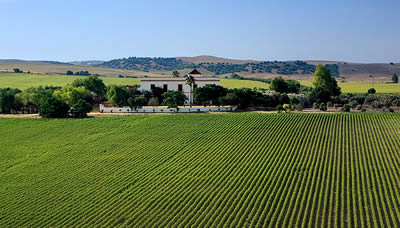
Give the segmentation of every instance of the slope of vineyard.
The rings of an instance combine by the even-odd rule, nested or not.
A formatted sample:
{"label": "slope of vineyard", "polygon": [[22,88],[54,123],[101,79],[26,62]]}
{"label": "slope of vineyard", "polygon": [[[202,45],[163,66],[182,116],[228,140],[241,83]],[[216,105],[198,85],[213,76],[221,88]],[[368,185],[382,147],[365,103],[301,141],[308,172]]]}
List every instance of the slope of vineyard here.
{"label": "slope of vineyard", "polygon": [[159,227],[184,225],[205,227],[223,225],[234,227],[250,226],[351,226],[400,227],[400,115],[394,114],[266,114],[242,113],[238,114],[203,114],[138,116],[76,120],[14,119],[0,119],[0,227],[105,227],[122,226]]}

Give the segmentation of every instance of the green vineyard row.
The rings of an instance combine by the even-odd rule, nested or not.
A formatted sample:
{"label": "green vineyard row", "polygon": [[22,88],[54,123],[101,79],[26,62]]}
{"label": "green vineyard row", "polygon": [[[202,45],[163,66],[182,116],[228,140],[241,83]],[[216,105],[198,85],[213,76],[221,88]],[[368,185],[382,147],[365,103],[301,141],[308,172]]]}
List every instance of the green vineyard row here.
{"label": "green vineyard row", "polygon": [[394,114],[278,114],[234,113],[220,114],[157,115],[74,120],[16,119],[0,119],[0,227],[112,227],[116,226],[137,227],[193,226],[268,227],[284,226],[387,227],[400,227],[400,115]]}

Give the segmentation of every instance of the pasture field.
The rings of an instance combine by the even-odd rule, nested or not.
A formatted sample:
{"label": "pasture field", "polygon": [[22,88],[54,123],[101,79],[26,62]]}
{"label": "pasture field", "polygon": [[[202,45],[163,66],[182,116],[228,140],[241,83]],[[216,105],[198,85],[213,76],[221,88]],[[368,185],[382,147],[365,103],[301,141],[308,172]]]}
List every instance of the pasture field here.
{"label": "pasture field", "polygon": [[[71,84],[75,79],[80,78],[85,78],[85,76],[77,76],[55,75],[28,74],[22,73],[17,74],[13,73],[0,73],[0,88],[6,88],[8,87],[13,88],[17,88],[22,90],[26,89],[30,87],[45,86],[63,86],[67,84]],[[140,83],[139,79],[135,78],[129,78],[107,77],[100,77],[106,85],[110,84],[123,85],[134,85]]]}
{"label": "pasture field", "polygon": [[[339,87],[341,87],[343,93],[367,93],[368,89],[372,88],[373,86],[376,90],[376,93],[381,94],[400,94],[400,83],[384,83],[380,82],[378,83],[374,83],[374,87],[372,82],[366,81],[364,82],[338,82]],[[301,84],[307,86],[312,86],[312,82],[310,81],[300,81]]]}
{"label": "pasture field", "polygon": [[135,227],[197,226],[206,227],[222,226],[239,227],[247,226],[266,227],[284,226],[361,227],[400,227],[400,114],[282,114],[232,113],[225,114],[142,115],[123,117],[84,119],[0,119],[0,227],[112,227],[116,226]]}
{"label": "pasture field", "polygon": [[[70,83],[77,78],[81,78],[85,76],[48,75],[30,74],[0,73],[0,88],[5,88],[9,87],[14,88],[24,89],[37,86],[62,86]],[[262,82],[247,80],[221,79],[221,85],[227,88],[255,88],[253,87],[262,88],[269,88],[269,84]],[[366,93],[368,89],[372,87],[372,82],[348,82],[344,83],[338,82],[339,85],[344,93]],[[131,85],[140,84],[140,79],[134,78],[100,77],[106,83],[104,84]],[[378,93],[385,94],[393,93],[394,94],[400,94],[400,84],[384,83],[375,83],[375,87]],[[311,86],[313,82],[309,81],[300,81],[301,85]]]}

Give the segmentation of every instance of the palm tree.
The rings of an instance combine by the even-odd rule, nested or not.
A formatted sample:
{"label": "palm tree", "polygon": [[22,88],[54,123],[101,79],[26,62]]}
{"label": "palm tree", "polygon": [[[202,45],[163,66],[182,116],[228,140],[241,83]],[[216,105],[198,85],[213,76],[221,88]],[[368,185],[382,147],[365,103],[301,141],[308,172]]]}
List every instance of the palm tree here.
{"label": "palm tree", "polygon": [[195,80],[193,76],[192,75],[188,75],[188,76],[185,81],[186,81],[186,84],[190,86],[190,92],[189,96],[190,108],[192,108],[192,93],[193,87],[195,84]]}
{"label": "palm tree", "polygon": [[179,77],[180,75],[181,74],[177,71],[175,69],[172,73],[172,76],[175,77]]}

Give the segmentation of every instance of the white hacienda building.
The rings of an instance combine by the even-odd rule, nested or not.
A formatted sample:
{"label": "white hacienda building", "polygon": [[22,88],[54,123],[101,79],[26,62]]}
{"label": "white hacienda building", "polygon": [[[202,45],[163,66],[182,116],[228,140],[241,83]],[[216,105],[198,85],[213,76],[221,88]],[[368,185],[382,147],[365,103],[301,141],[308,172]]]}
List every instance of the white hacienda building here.
{"label": "white hacienda building", "polygon": [[[115,107],[110,104],[100,104],[99,111],[107,113],[173,113],[204,112],[231,112],[236,110],[238,108],[234,106],[180,106],[176,108],[169,108],[166,106],[145,106],[134,109],[130,107]],[[189,99],[194,97],[190,95],[191,90],[190,85],[186,84],[186,77],[170,77],[168,78],[141,78],[141,84],[139,90],[144,91],[152,91],[152,89],[158,87],[166,91],[170,90],[181,91],[189,98],[185,105],[189,105],[190,103]],[[202,77],[201,73],[195,69],[188,74],[193,76],[194,80],[192,91],[196,88],[211,84],[220,85],[220,79],[211,77]]]}
{"label": "white hacienda building", "polygon": [[[161,88],[165,91],[171,90],[178,91],[182,91],[188,98],[187,104],[189,104],[189,99],[193,99],[193,96],[190,96],[190,85],[186,84],[186,77],[170,77],[168,78],[141,78],[141,84],[139,90],[144,91],[150,91],[154,88],[157,87]],[[195,69],[189,73],[195,79],[195,83],[192,91],[196,88],[211,84],[220,85],[220,79],[211,77],[202,77],[201,73],[196,69]]]}

